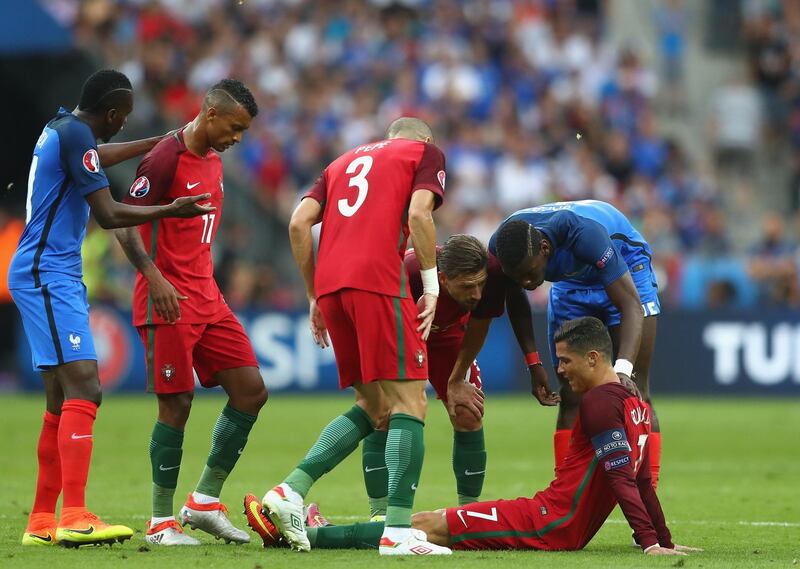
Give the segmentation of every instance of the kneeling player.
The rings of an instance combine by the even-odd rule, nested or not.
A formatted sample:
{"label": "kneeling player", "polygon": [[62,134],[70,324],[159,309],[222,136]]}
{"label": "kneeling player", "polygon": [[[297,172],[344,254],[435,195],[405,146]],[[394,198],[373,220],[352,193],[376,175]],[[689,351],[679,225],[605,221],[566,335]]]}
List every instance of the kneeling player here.
{"label": "kneeling player", "polygon": [[[478,502],[463,506],[415,514],[412,520],[413,528],[421,533],[419,540],[463,550],[502,549],[574,550],[582,549],[597,532],[618,503],[643,551],[650,555],[684,555],[686,551],[701,550],[674,544],[651,480],[647,448],[651,427],[650,406],[631,394],[621,383],[612,365],[612,342],[604,324],[596,318],[584,317],[564,324],[554,337],[560,372],[576,393],[584,394],[567,456],[556,472],[556,478],[547,489],[539,492],[532,498]],[[379,522],[352,525],[309,528],[308,535],[312,548],[376,548],[383,527]]]}

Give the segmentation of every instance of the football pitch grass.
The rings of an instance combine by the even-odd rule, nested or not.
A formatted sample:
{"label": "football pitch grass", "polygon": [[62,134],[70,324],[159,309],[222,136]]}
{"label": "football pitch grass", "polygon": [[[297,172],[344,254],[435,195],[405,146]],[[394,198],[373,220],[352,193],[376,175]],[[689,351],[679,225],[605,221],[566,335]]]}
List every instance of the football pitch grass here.
{"label": "football pitch grass", "polygon": [[[43,395],[0,397],[3,420],[2,484],[0,488],[0,567],[65,567],[89,569],[100,567],[232,567],[247,569],[287,567],[372,567],[377,564],[428,565],[484,568],[509,563],[519,566],[555,568],[695,567],[700,568],[762,567],[795,567],[800,563],[800,401],[769,399],[661,399],[657,402],[664,433],[660,497],[676,543],[706,548],[704,552],[685,557],[647,558],[630,546],[631,532],[618,509],[583,552],[456,552],[451,558],[379,559],[376,551],[313,551],[305,555],[281,549],[262,550],[259,538],[244,546],[225,545],[204,534],[190,532],[205,543],[197,548],[161,548],[144,545],[143,533],[150,506],[149,440],[156,402],[148,397],[107,395],[96,424],[93,462],[87,504],[106,521],[126,524],[137,530],[131,541],[113,547],[55,548],[22,548],[19,543],[33,497],[36,467],[35,449],[43,410]],[[246,527],[241,505],[243,495],[250,490],[260,497],[297,464],[328,420],[352,405],[350,397],[307,397],[276,395],[268,403],[222,496],[237,527]],[[487,403],[486,434],[489,463],[483,498],[529,496],[549,483],[552,473],[552,434],[555,410],[539,407],[533,399],[523,394],[513,397],[491,397]],[[425,432],[426,456],[415,511],[455,505],[455,488],[450,462],[452,430],[440,403],[432,400]],[[335,524],[366,520],[368,509],[360,468],[359,450],[314,486],[308,500],[318,502],[324,514]],[[183,461],[176,499],[176,511],[198,479],[208,451],[211,427],[225,401],[219,396],[199,394],[186,433]]]}

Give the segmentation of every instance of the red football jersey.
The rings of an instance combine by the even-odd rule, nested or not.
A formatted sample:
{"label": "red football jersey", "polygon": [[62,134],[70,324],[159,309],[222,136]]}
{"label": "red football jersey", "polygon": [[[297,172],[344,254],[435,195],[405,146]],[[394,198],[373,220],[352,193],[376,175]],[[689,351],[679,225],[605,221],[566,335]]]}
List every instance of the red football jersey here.
{"label": "red football jersey", "polygon": [[436,208],[442,203],[445,180],[445,161],[443,153],[433,144],[401,138],[397,138],[360,146],[344,154],[330,164],[305,196],[315,199],[323,206],[322,227],[315,276],[316,294],[320,296],[346,288],[353,288],[406,299],[410,294],[407,275],[403,261],[408,235],[407,212],[412,194],[419,189],[429,190],[436,195]]}
{"label": "red football jersey", "polygon": [[618,503],[635,532],[637,540],[644,547],[657,543],[671,548],[671,538],[658,500],[652,487],[646,442],[651,430],[649,405],[633,396],[619,382],[596,387],[583,395],[579,417],[574,427],[568,455],[556,472],[556,478],[548,488],[536,494],[532,502],[539,510],[536,514],[545,524],[537,534],[554,550],[583,548],[597,532]]}
{"label": "red football jersey", "polygon": [[[197,324],[214,322],[228,310],[214,278],[211,248],[219,224],[223,202],[223,170],[220,156],[212,149],[203,157],[195,155],[186,148],[181,131],[162,140],[144,157],[137,171],[137,177],[124,199],[125,203],[136,205],[151,205],[168,204],[178,197],[208,193],[212,194],[209,203],[217,208],[215,212],[188,219],[166,218],[143,224],[138,227],[146,249],[165,278],[187,299],[180,301],[182,324]],[[165,323],[153,309],[149,296],[147,282],[141,274],[137,274],[134,293],[133,312],[133,325],[160,324]]]}
{"label": "red football jersey", "polygon": [[[487,280],[483,290],[481,299],[476,308],[469,312],[465,310],[454,300],[450,297],[445,288],[441,287],[431,332],[428,342],[444,338],[463,337],[466,325],[471,317],[482,319],[492,319],[503,315],[505,308],[505,294],[506,288],[511,281],[503,273],[499,263],[495,257],[490,255],[487,270]],[[405,255],[405,264],[408,274],[413,299],[417,300],[423,293],[423,288],[420,272],[421,268],[413,249],[409,249]],[[441,250],[441,246],[437,246],[437,252]]]}

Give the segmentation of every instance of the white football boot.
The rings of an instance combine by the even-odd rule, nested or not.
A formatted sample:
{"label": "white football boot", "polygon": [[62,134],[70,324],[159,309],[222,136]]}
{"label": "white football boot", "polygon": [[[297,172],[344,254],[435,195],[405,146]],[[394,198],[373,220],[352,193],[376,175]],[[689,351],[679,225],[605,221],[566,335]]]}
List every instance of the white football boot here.
{"label": "white football boot", "polygon": [[411,555],[452,555],[451,549],[428,542],[426,533],[417,529],[411,529],[409,535],[403,540],[399,541],[395,541],[385,536],[381,538],[379,545],[379,554],[388,556]]}
{"label": "white football boot", "polygon": [[234,543],[238,544],[249,543],[250,537],[248,533],[233,526],[227,516],[227,509],[220,501],[208,504],[200,504],[194,501],[190,493],[187,501],[181,509],[178,515],[179,522],[184,526],[188,525],[193,529],[199,529],[213,536],[217,539],[223,539],[227,543]]}
{"label": "white football boot", "polygon": [[264,495],[262,503],[265,512],[281,533],[292,549],[299,551],[310,551],[310,543],[307,536],[304,518],[304,510],[302,498],[287,485],[283,483],[273,488]]}
{"label": "white football boot", "polygon": [[176,520],[172,519],[167,521],[162,522],[151,527],[151,520],[147,521],[147,531],[144,538],[147,543],[152,545],[171,546],[194,546],[202,544],[199,540],[185,534],[183,530]]}

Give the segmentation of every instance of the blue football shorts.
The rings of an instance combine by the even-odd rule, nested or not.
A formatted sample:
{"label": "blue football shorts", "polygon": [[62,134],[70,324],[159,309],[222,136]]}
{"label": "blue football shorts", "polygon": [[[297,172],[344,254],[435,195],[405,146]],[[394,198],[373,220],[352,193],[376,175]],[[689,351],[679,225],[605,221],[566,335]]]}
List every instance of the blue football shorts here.
{"label": "blue football shorts", "polygon": [[31,349],[33,368],[37,371],[46,371],[51,367],[79,360],[97,360],[96,353],[89,325],[89,307],[85,285],[79,280],[58,280],[37,288],[10,290],[12,297],[21,315],[24,329]]}

